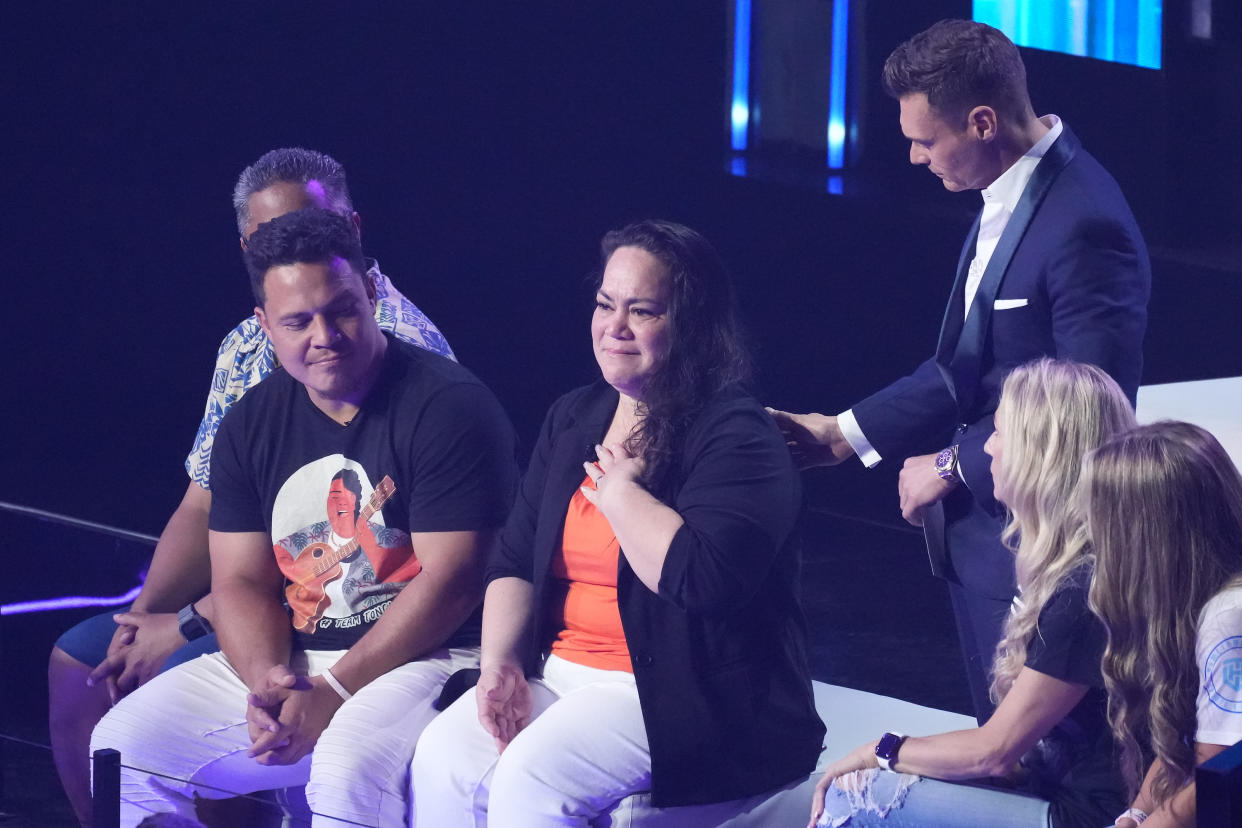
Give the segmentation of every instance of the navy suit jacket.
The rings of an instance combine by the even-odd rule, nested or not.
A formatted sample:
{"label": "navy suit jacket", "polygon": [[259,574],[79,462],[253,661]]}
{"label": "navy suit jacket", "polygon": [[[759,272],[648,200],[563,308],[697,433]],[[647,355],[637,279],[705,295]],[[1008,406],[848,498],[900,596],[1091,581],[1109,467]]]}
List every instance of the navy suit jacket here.
{"label": "navy suit jacket", "polygon": [[966,483],[944,500],[947,575],[975,593],[1004,600],[1013,595],[1013,559],[999,541],[1001,508],[993,498],[990,459],[984,452],[1004,378],[1013,367],[1045,355],[1099,365],[1115,379],[1133,402],[1139,385],[1150,284],[1150,265],[1145,243],[1118,184],[1065,127],[1036,168],[1002,234],[964,321],[964,287],[979,228],[978,218],[962,249],[954,287],[946,310],[935,355],[910,374],[855,405],[852,410],[863,433],[883,458],[896,460],[960,444],[959,462]]}

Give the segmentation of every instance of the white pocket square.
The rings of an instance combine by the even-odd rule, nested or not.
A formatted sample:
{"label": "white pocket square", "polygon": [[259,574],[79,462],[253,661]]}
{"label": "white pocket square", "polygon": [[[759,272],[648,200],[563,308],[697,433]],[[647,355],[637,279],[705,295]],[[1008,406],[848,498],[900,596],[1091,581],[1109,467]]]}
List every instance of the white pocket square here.
{"label": "white pocket square", "polygon": [[1021,299],[998,299],[994,301],[994,310],[1002,310],[1020,308],[1029,305],[1029,299],[1023,298]]}

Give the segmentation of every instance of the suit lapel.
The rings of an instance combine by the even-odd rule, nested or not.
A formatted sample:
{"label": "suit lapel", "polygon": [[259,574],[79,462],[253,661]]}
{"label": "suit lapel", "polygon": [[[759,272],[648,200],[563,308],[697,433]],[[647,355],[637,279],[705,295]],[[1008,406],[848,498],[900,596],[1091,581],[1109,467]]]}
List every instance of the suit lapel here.
{"label": "suit lapel", "polygon": [[[1079,144],[1068,127],[1063,125],[1063,131],[1038,164],[1002,234],[982,278],[956,342],[950,345],[944,341],[943,333],[937,358],[944,371],[946,363],[941,359],[946,350],[952,352],[947,364],[952,389],[961,413],[970,412],[976,400],[981,376],[981,365],[995,299],[1014,255],[1042,201],[1060,173],[1075,153]],[[978,221],[963,253],[964,266],[959,262],[958,282],[963,284],[978,234]],[[956,305],[952,300],[946,315],[946,329],[955,309],[960,319],[964,293],[958,294],[955,286]]]}
{"label": "suit lapel", "polygon": [[953,354],[961,335],[963,325],[965,285],[970,263],[973,257],[980,226],[982,211],[980,211],[962,248],[957,269],[957,274],[947,307],[942,320],[942,325],[936,353],[936,362],[949,391],[957,399],[954,377],[950,368]]}

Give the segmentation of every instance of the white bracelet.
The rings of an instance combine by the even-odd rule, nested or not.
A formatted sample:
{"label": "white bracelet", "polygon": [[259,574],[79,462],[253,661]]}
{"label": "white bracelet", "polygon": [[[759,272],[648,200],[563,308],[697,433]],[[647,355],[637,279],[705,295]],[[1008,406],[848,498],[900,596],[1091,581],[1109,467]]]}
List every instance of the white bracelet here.
{"label": "white bracelet", "polygon": [[346,689],[332,673],[330,668],[325,668],[321,674],[327,684],[344,700],[349,700],[354,695]]}
{"label": "white bracelet", "polygon": [[1131,807],[1121,814],[1115,819],[1115,823],[1119,822],[1123,819],[1128,818],[1132,820],[1137,824],[1140,824],[1148,818],[1149,814],[1137,808]]}

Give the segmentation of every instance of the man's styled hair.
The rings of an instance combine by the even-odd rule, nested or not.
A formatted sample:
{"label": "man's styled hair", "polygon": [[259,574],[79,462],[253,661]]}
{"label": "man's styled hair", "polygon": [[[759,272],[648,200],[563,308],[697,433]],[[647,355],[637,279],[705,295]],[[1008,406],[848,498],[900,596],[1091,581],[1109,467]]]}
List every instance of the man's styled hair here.
{"label": "man's styled hair", "polygon": [[1023,120],[1032,112],[1026,80],[1026,71],[1017,47],[1000,31],[986,24],[964,20],[949,19],[941,21],[899,45],[886,60],[883,71],[883,81],[886,92],[896,100],[918,93],[925,94],[933,112],[951,126],[960,129],[961,122],[972,108],[982,105],[990,106],[1005,118]]}
{"label": "man's styled hair", "polygon": [[239,233],[244,234],[250,220],[249,200],[252,195],[278,183],[287,182],[303,184],[313,180],[321,184],[333,211],[348,217],[354,212],[348,189],[345,170],[341,164],[327,154],[303,148],[294,147],[271,150],[241,172],[234,189],[233,200]]}
{"label": "man's styled hair", "polygon": [[259,226],[248,240],[244,255],[255,299],[261,307],[265,302],[264,279],[270,268],[298,263],[325,263],[337,258],[344,259],[361,278],[365,278],[366,268],[360,242],[352,224],[348,218],[322,208],[308,208],[280,216]]}

